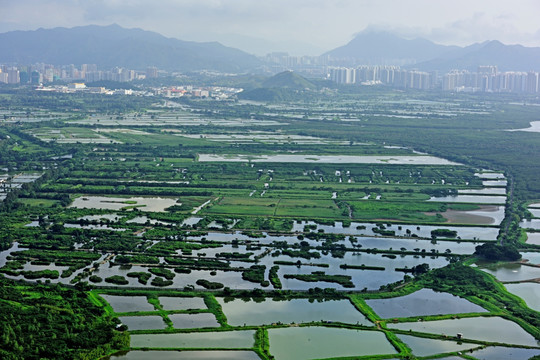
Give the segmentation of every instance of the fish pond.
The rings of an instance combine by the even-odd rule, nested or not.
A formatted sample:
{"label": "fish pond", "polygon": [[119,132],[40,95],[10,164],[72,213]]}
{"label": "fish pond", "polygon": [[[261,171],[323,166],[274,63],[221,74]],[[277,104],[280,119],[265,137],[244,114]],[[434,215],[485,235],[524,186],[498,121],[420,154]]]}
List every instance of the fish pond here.
{"label": "fish pond", "polygon": [[199,309],[205,309],[207,308],[205,304],[204,299],[199,297],[159,297],[160,304],[161,304],[164,310],[178,310]]}
{"label": "fish pond", "polygon": [[520,222],[520,226],[523,228],[528,229],[540,230],[540,219],[532,219],[528,220],[524,220]]}
{"label": "fish pond", "polygon": [[214,314],[208,313],[200,313],[196,314],[172,314],[168,316],[172,322],[174,328],[179,329],[203,328],[216,327],[220,326],[215,317]]}
{"label": "fish pond", "polygon": [[533,282],[523,282],[525,283],[505,284],[506,289],[510,292],[518,296],[524,300],[529,308],[540,312],[540,284]]}
{"label": "fish pond", "polygon": [[540,355],[540,349],[532,349],[509,347],[504,347],[497,346],[493,347],[488,347],[474,351],[467,354],[479,360],[527,360],[534,356]]}
{"label": "fish pond", "polygon": [[446,293],[436,292],[430,289],[422,289],[408,295],[394,298],[366,300],[366,303],[382,318],[394,318],[433,315],[468,313],[486,312],[485,309],[462,298]]}
{"label": "fish pond", "polygon": [[162,316],[121,316],[119,318],[122,323],[128,327],[128,330],[152,330],[165,329],[166,325],[163,320]]}
{"label": "fish pond", "polygon": [[114,355],[109,358],[111,360],[146,360],[150,359],[169,360],[260,360],[259,356],[252,351],[240,351],[236,350],[220,351],[172,351],[168,350],[160,351],[153,350],[145,351],[137,351],[133,350],[121,355]]}
{"label": "fish pond", "polygon": [[[456,238],[467,239],[473,240],[478,239],[489,241],[496,240],[499,230],[497,227],[454,226],[445,224],[440,226],[424,225],[402,225],[390,224],[386,226],[387,230],[395,231],[395,236],[410,237],[414,235],[426,238],[431,238],[431,231],[443,228],[453,230],[457,232]],[[305,225],[313,226],[312,232],[317,232],[321,230],[327,233],[332,233],[352,235],[378,236],[372,231],[376,224],[370,223],[351,222],[350,226],[343,226],[343,222],[337,222],[333,225],[326,225],[318,224],[312,221],[297,221],[293,223],[292,232],[303,232]]]}
{"label": "fish pond", "polygon": [[100,294],[100,296],[110,304],[114,312],[119,313],[129,312],[148,311],[154,311],[154,306],[150,304],[145,296],[124,296],[110,295]]}
{"label": "fish pond", "polygon": [[517,263],[506,263],[487,268],[482,268],[480,269],[495,276],[499,280],[503,282],[511,282],[528,280],[533,279],[540,278],[540,268],[531,266],[523,265]]}
{"label": "fish pond", "polygon": [[540,245],[540,232],[537,233],[533,232],[527,232],[527,241],[525,241],[529,244],[538,245]]}
{"label": "fish pond", "polygon": [[396,354],[396,351],[386,338],[383,332],[375,331],[356,330],[336,328],[314,327],[291,327],[287,328],[269,329],[268,332],[270,348],[270,353],[274,356],[276,360],[296,360],[329,358],[363,356],[367,356],[381,354]]}
{"label": "fish pond", "polygon": [[166,208],[177,205],[177,199],[172,198],[150,197],[130,197],[126,198],[97,196],[83,196],[76,198],[70,206],[81,209],[85,208],[92,209],[102,209],[115,210],[136,208],[142,211],[155,212],[164,212]]}
{"label": "fish pond", "polygon": [[395,335],[411,348],[413,354],[419,357],[429,356],[437,354],[459,351],[463,351],[476,348],[480,345],[460,342],[441,340],[424,338],[400,334]]}
{"label": "fish pond", "polygon": [[455,203],[453,202],[462,203],[488,204],[504,204],[506,201],[506,196],[501,196],[479,195],[456,195],[454,196],[432,197],[427,201],[432,201],[450,203]]}
{"label": "fish pond", "polygon": [[285,324],[314,322],[323,320],[326,321],[339,322],[353,324],[372,325],[348,300],[318,301],[311,301],[307,299],[296,299],[285,301],[278,301],[267,298],[262,301],[245,301],[241,299],[236,299],[229,301],[223,298],[217,298],[228,320],[229,324],[234,326],[271,324],[280,322]]}
{"label": "fish pond", "polygon": [[418,332],[455,336],[459,333],[463,334],[463,338],[491,342],[530,346],[538,346],[540,345],[536,339],[515,323],[499,317],[474,317],[472,318],[453,319],[430,321],[388,324],[388,327],[407,331],[410,330]]}
{"label": "fish pond", "polygon": [[444,159],[432,156],[392,156],[380,155],[376,156],[368,155],[355,156],[349,155],[299,155],[289,154],[267,155],[228,155],[206,154],[198,154],[198,161],[203,162],[260,162],[283,163],[320,163],[343,164],[380,164],[435,165],[460,165],[460,164]]}
{"label": "fish pond", "polygon": [[202,348],[214,349],[218,348],[223,349],[235,349],[244,348],[248,349],[252,347],[254,343],[255,330],[243,330],[241,331],[200,332],[194,333],[155,334],[137,334],[131,335],[131,348],[189,348],[204,349]]}

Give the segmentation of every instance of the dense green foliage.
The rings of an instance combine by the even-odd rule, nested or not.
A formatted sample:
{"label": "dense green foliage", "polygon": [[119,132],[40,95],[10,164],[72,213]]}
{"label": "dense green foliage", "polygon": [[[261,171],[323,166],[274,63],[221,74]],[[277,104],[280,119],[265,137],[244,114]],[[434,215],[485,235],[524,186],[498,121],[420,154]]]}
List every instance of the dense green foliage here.
{"label": "dense green foliage", "polygon": [[84,292],[54,285],[36,285],[30,286],[17,284],[0,276],[0,358],[5,359],[93,359],[106,354],[112,350],[126,347],[129,341],[127,335],[115,331],[115,324],[111,319],[106,317],[102,309],[91,303]]}
{"label": "dense green foliage", "polygon": [[283,278],[290,279],[295,279],[308,282],[320,282],[318,281],[337,283],[341,285],[346,288],[350,288],[355,287],[351,280],[351,276],[345,275],[332,275],[326,274],[322,271],[316,271],[309,274],[285,274]]}
{"label": "dense green foliage", "polygon": [[493,243],[485,243],[476,247],[475,254],[487,260],[496,261],[514,261],[518,260],[522,257],[518,250],[514,246],[510,245],[501,245]]}

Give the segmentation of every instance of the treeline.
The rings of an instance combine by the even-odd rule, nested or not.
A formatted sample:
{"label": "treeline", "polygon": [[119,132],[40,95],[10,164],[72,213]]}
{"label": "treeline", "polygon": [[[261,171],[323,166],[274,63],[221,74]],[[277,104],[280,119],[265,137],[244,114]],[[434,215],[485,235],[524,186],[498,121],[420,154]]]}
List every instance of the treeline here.
{"label": "treeline", "polygon": [[0,92],[9,96],[4,97],[0,97],[0,107],[13,109],[20,108],[29,108],[27,107],[46,109],[52,111],[62,111],[71,112],[75,111],[84,112],[94,110],[94,111],[120,113],[142,110],[151,107],[155,99],[146,97],[136,96],[108,96],[100,94],[76,93],[64,93],[36,91],[32,88],[19,88],[15,89],[3,88]]}

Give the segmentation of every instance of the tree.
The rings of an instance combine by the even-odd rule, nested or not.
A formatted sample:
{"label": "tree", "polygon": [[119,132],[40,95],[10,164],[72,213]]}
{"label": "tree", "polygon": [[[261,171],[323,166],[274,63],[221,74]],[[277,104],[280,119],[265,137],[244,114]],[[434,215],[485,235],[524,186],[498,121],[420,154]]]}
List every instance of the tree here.
{"label": "tree", "polygon": [[485,243],[476,247],[475,250],[475,255],[479,256],[487,260],[496,261],[517,261],[522,257],[518,250],[512,245],[499,245],[491,242],[489,243]]}

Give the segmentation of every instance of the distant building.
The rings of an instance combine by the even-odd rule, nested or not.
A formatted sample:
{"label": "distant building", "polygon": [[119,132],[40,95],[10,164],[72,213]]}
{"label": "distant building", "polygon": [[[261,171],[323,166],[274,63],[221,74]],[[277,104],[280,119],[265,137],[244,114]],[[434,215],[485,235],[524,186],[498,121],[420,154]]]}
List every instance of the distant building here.
{"label": "distant building", "polygon": [[8,78],[8,83],[11,84],[16,84],[20,83],[20,77],[19,70],[15,68],[9,68],[7,72]]}
{"label": "distant building", "polygon": [[384,84],[397,87],[406,88],[411,88],[423,90],[430,89],[435,82],[430,73],[413,70],[414,71],[403,70],[396,66],[382,66],[360,65],[355,68],[343,67],[330,67],[328,70],[328,78],[337,83],[342,84],[356,84],[369,85]]}
{"label": "distant building", "polygon": [[31,85],[32,84],[39,84],[43,82],[41,74],[37,71],[32,71],[30,78]]}
{"label": "distant building", "polygon": [[146,70],[146,78],[157,78],[158,76],[158,69],[155,67],[148,67]]}
{"label": "distant building", "polygon": [[70,83],[72,84],[68,84],[68,89],[73,90],[79,90],[86,89],[86,87],[85,83]]}

